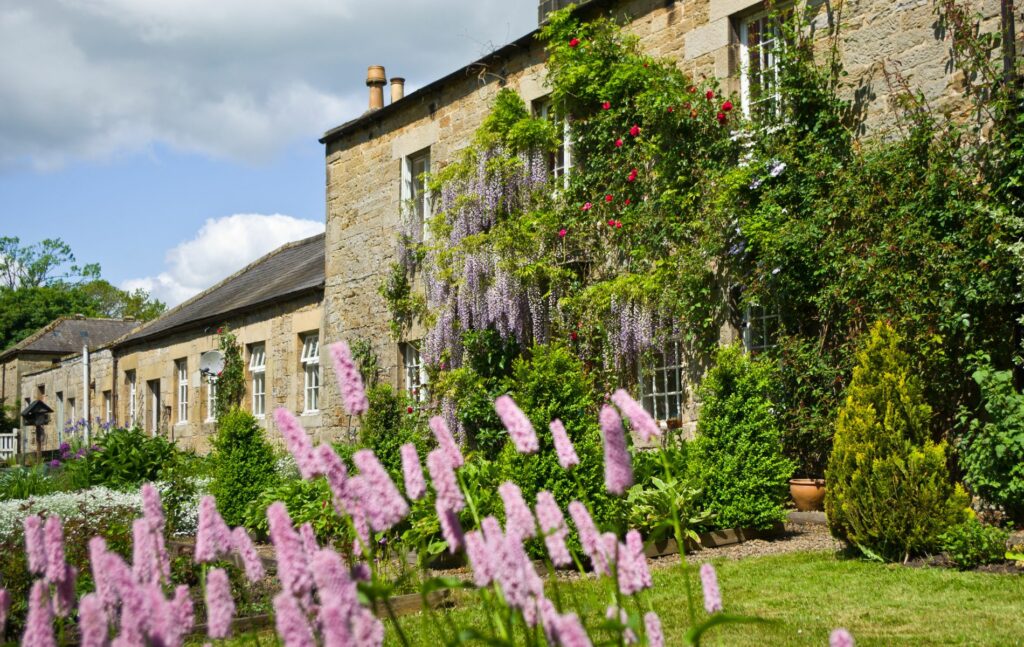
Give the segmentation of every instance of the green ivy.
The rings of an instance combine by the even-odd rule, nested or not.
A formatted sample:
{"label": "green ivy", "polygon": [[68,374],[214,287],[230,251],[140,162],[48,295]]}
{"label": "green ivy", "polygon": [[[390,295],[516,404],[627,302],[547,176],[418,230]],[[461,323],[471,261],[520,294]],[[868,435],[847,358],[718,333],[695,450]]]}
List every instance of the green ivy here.
{"label": "green ivy", "polygon": [[221,372],[215,377],[217,385],[215,404],[215,412],[218,419],[225,415],[240,404],[245,395],[245,377],[241,349],[236,336],[226,324],[217,330],[218,338],[218,347],[222,355],[224,363]]}

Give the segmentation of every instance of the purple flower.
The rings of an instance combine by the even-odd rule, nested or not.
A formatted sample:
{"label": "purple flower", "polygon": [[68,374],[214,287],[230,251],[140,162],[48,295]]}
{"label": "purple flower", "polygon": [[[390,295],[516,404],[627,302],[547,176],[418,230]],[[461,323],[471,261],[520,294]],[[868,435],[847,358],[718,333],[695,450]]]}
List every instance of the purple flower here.
{"label": "purple flower", "polygon": [[195,618],[192,599],[187,585],[178,585],[175,590],[175,594],[174,598],[171,602],[170,615],[179,628],[182,636],[192,630]]}
{"label": "purple flower", "polygon": [[350,350],[346,342],[340,341],[329,346],[329,353],[332,359],[336,375],[344,404],[349,414],[359,416],[366,412],[369,406],[363,383],[362,377],[355,363],[352,358]]}
{"label": "purple flower", "polygon": [[651,611],[644,615],[644,621],[646,634],[649,647],[664,647],[665,642],[660,620],[658,616],[655,612]]}
{"label": "purple flower", "polygon": [[53,598],[53,607],[57,616],[64,618],[69,616],[77,601],[77,594],[75,589],[78,571],[75,567],[65,564],[65,574],[63,580],[56,585],[56,594]]}
{"label": "purple flower", "polygon": [[599,418],[604,440],[605,468],[605,474],[606,490],[615,495],[622,495],[633,484],[633,475],[630,457],[626,444],[624,432],[619,415],[611,406],[603,405]]}
{"label": "purple flower", "polygon": [[383,644],[384,636],[384,628],[382,623],[368,610],[362,607],[357,607],[352,616],[352,635],[354,640],[353,644],[362,647],[379,647]]}
{"label": "purple flower", "polygon": [[632,427],[646,443],[654,438],[660,437],[662,433],[656,422],[640,403],[635,400],[623,389],[618,389],[613,394],[611,400],[630,421]]}
{"label": "purple flower", "polygon": [[572,501],[569,505],[569,513],[576,527],[582,549],[590,558],[596,572],[601,573],[607,572],[607,561],[604,554],[601,537],[585,505],[577,501]]}
{"label": "purple flower", "polygon": [[370,497],[364,492],[368,489],[365,478],[362,474],[351,477],[346,481],[344,506],[352,520],[358,539],[355,545],[356,552],[361,554],[363,546],[368,546],[370,542],[368,516],[365,505]]}
{"label": "purple flower", "polygon": [[495,400],[495,409],[518,451],[525,454],[536,453],[539,449],[539,443],[531,422],[527,417],[518,407],[510,396],[502,395]]}
{"label": "purple flower", "polygon": [[89,542],[89,560],[95,584],[95,590],[106,610],[113,612],[118,601],[117,594],[114,588],[111,571],[107,569],[105,565],[107,552],[105,540],[101,537],[93,537]]}
{"label": "purple flower", "polygon": [[63,582],[67,573],[65,562],[63,529],[60,517],[56,516],[51,516],[46,519],[44,530],[44,540],[46,555],[46,579],[48,583],[59,584]]}
{"label": "purple flower", "polygon": [[617,620],[621,628],[623,642],[627,645],[631,645],[638,642],[635,632],[628,626],[628,615],[625,609],[609,606],[606,610],[606,619],[611,620]]}
{"label": "purple flower", "polygon": [[353,456],[353,461],[358,468],[362,477],[366,480],[368,500],[365,508],[371,528],[375,531],[388,530],[405,518],[409,511],[408,504],[372,450],[364,449],[356,452]]}
{"label": "purple flower", "polygon": [[592,644],[578,616],[574,613],[570,613],[562,615],[558,622],[557,631],[559,643],[562,647],[591,647]]}
{"label": "purple flower", "polygon": [[145,584],[156,583],[160,581],[161,571],[157,558],[150,525],[146,519],[142,518],[133,520],[133,573],[137,582]]}
{"label": "purple flower", "polygon": [[243,564],[247,579],[253,584],[264,578],[265,572],[262,562],[255,546],[245,528],[240,526],[233,529],[231,535],[233,549],[240,558]]}
{"label": "purple flower", "polygon": [[36,580],[31,589],[28,612],[25,631],[20,644],[24,647],[56,647],[56,641],[53,628],[53,613],[50,603],[49,588],[45,580]]}
{"label": "purple flower", "polygon": [[351,577],[348,568],[341,557],[335,551],[328,549],[321,549],[313,557],[310,564],[318,595],[322,607],[335,607],[343,612],[343,616],[347,619],[351,609],[358,604],[356,584]]}
{"label": "purple flower", "polygon": [[321,606],[318,614],[322,635],[323,647],[349,647],[354,644],[349,627],[348,616],[348,611],[335,604],[326,604]]}
{"label": "purple flower", "polygon": [[321,463],[316,459],[311,442],[307,433],[295,415],[285,408],[277,408],[274,413],[276,423],[285,441],[286,446],[295,459],[296,464],[303,479],[311,479],[321,473]]}
{"label": "purple flower", "polygon": [[223,569],[218,568],[208,571],[206,581],[206,594],[208,637],[215,639],[226,638],[230,633],[232,622],[235,612],[235,603],[232,597],[229,579],[227,573]]}
{"label": "purple flower", "polygon": [[721,594],[718,585],[717,576],[714,568],[711,564],[706,562],[700,566],[700,576],[702,585],[704,600],[704,605],[707,613],[712,614],[723,611]]}
{"label": "purple flower", "polygon": [[506,533],[520,540],[535,536],[536,532],[533,515],[523,499],[521,489],[512,481],[507,481],[498,487],[499,494],[503,502],[506,519]]}
{"label": "purple flower", "polygon": [[[90,593],[83,596],[79,604],[79,623],[80,643],[81,647],[104,647],[107,641],[108,633],[108,619],[104,609],[104,602],[97,593]],[[2,632],[2,625],[0,625],[0,632]]]}
{"label": "purple flower", "polygon": [[571,556],[565,542],[568,535],[568,529],[563,515],[553,495],[547,491],[539,491],[537,495],[537,499],[535,509],[538,522],[543,535],[550,559],[555,566],[562,567],[569,566],[572,562]]}
{"label": "purple flower", "polygon": [[463,531],[459,522],[458,514],[446,508],[439,498],[435,503],[435,508],[440,524],[441,531],[444,538],[448,545],[448,549],[449,553],[454,554],[463,546],[464,540]]}
{"label": "purple flower", "polygon": [[571,441],[568,436],[563,424],[560,420],[556,419],[550,423],[550,429],[552,433],[556,452],[560,466],[564,469],[568,470],[578,465],[580,461]]}
{"label": "purple flower", "polygon": [[452,467],[445,452],[439,448],[430,452],[427,457],[427,464],[433,486],[437,495],[437,500],[442,503],[446,509],[458,512],[464,508],[465,504],[463,496],[458,484]]}
{"label": "purple flower", "polygon": [[34,574],[41,575],[46,571],[47,562],[46,549],[43,532],[42,519],[37,515],[30,515],[23,520],[24,534],[24,540],[29,571]]}
{"label": "purple flower", "polygon": [[854,647],[855,643],[851,634],[845,628],[837,628],[832,631],[830,635],[829,642],[829,647]]}
{"label": "purple flower", "polygon": [[52,459],[48,464],[49,467],[55,469],[60,467],[62,463],[61,462],[61,461],[57,459]]}
{"label": "purple flower", "polygon": [[347,497],[346,487],[347,479],[347,468],[330,445],[325,443],[319,445],[316,449],[315,455],[319,463],[319,468],[325,477],[332,492],[334,508],[340,516],[348,513],[345,504]]}
{"label": "purple flower", "polygon": [[233,546],[230,530],[217,511],[215,497],[207,495],[201,499],[198,514],[198,524],[194,557],[196,563],[212,562],[230,553]]}
{"label": "purple flower", "polygon": [[0,588],[0,637],[4,634],[5,627],[11,604],[11,595],[4,589]]}
{"label": "purple flower", "polygon": [[412,500],[418,500],[424,496],[426,489],[424,477],[418,454],[415,445],[408,443],[401,446],[401,456],[403,469],[404,483],[407,497]]}
{"label": "purple flower", "polygon": [[474,575],[474,582],[479,589],[490,585],[494,577],[494,567],[492,561],[492,554],[484,537],[479,531],[471,531],[464,536],[467,556]]}
{"label": "purple flower", "polygon": [[275,624],[277,633],[285,647],[316,647],[316,643],[309,625],[295,598],[286,591],[282,591],[274,597],[273,602],[275,613]]}
{"label": "purple flower", "polygon": [[164,539],[166,520],[159,492],[152,484],[146,483],[141,489],[144,516],[150,527],[156,559],[158,578],[161,574],[165,580],[170,580],[170,561]]}
{"label": "purple flower", "polygon": [[648,589],[653,587],[653,580],[650,573],[644,550],[643,540],[639,532],[634,529],[629,531],[626,535],[626,548],[630,553],[635,565],[640,583],[641,589]]}
{"label": "purple flower", "polygon": [[316,539],[315,533],[310,522],[305,522],[299,528],[299,533],[303,548],[308,560],[313,555],[320,550],[319,546]]}
{"label": "purple flower", "polygon": [[283,502],[276,502],[267,507],[267,514],[270,538],[276,550],[277,572],[283,591],[303,601],[312,590],[312,580],[301,539],[294,529],[286,508]]}
{"label": "purple flower", "polygon": [[459,448],[447,425],[443,417],[435,416],[429,420],[429,425],[438,443],[438,446],[447,454],[449,461],[453,468],[460,468],[464,463],[464,459]]}

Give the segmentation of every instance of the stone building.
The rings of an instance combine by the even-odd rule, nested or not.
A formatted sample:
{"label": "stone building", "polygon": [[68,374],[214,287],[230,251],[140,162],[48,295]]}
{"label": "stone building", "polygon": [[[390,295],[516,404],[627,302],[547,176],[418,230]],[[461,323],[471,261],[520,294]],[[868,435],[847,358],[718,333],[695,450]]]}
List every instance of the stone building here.
{"label": "stone building", "polygon": [[46,363],[45,369],[32,373],[24,371],[20,381],[24,394],[38,388],[58,399],[46,401],[56,410],[46,431],[45,449],[53,449],[63,440],[82,436],[82,418],[96,425],[138,426],[151,435],[162,435],[186,448],[206,452],[216,423],[213,412],[217,376],[201,372],[201,354],[218,348],[218,330],[226,325],[237,336],[245,364],[246,395],[241,405],[266,425],[267,413],[280,406],[301,413],[303,424],[312,431],[320,429],[321,389],[320,348],[324,275],[324,238],[323,234],[285,245],[143,326],[133,324],[89,353],[89,410],[84,409],[83,399],[70,395],[82,392],[82,353],[61,355],[56,364]]}
{"label": "stone building", "polygon": [[[389,314],[378,292],[383,270],[396,260],[396,243],[404,205],[410,204],[415,218],[430,213],[430,200],[419,174],[444,166],[469,144],[501,88],[511,88],[540,115],[548,109],[544,48],[533,32],[403,97],[403,79],[392,79],[390,104],[384,106],[383,89],[386,83],[383,67],[372,67],[366,83],[370,88],[370,111],[324,133],[326,172],[326,281],[324,297],[325,329],[329,338],[361,338],[371,340],[393,385],[414,388],[422,374],[416,342],[423,331],[415,331],[400,343],[389,336]],[[939,112],[953,113],[963,108],[962,81],[950,63],[951,46],[940,28],[932,0],[866,0],[837,3],[814,0],[798,4],[821,39],[841,19],[837,50],[848,75],[845,90],[862,114],[865,132],[880,132],[889,113],[890,79],[897,75]],[[693,78],[716,77],[725,92],[736,95],[743,111],[770,95],[778,64],[774,54],[777,33],[761,0],[590,0],[577,9],[585,15],[609,14],[619,20],[651,55],[672,60]],[[686,417],[686,368],[670,362],[656,369],[672,387],[644,401],[661,417]],[[767,335],[756,326],[769,324],[769,314],[748,316],[745,331],[722,331],[725,338],[742,336],[750,343]],[[999,0],[976,0],[983,30],[999,30]],[[562,0],[540,0],[539,16],[568,4]],[[567,126],[564,166],[571,174],[571,128]],[[326,425],[341,419],[339,410],[331,407]]]}

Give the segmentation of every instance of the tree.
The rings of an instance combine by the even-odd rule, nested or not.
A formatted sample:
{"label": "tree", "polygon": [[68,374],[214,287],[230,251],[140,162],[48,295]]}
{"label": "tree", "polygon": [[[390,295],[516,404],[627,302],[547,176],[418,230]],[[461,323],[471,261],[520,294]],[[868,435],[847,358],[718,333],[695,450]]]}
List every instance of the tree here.
{"label": "tree", "polygon": [[[0,285],[10,289],[38,287],[58,282],[74,282],[100,278],[100,264],[75,265],[75,257],[69,245],[60,239],[45,239],[31,246],[22,246],[19,237],[0,237]],[[65,274],[56,274],[63,269]]]}

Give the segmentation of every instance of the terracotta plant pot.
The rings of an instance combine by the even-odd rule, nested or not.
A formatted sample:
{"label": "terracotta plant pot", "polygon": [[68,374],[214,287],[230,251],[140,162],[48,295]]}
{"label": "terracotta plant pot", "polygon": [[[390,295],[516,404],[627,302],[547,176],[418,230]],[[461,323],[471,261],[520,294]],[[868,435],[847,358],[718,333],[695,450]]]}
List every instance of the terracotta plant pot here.
{"label": "terracotta plant pot", "polygon": [[824,509],[825,485],[824,479],[790,479],[789,483],[791,496],[799,511],[819,511]]}

